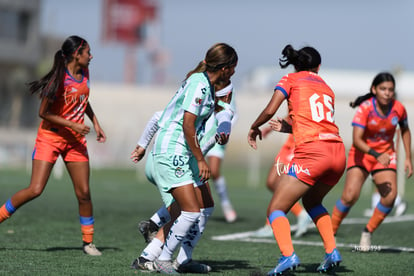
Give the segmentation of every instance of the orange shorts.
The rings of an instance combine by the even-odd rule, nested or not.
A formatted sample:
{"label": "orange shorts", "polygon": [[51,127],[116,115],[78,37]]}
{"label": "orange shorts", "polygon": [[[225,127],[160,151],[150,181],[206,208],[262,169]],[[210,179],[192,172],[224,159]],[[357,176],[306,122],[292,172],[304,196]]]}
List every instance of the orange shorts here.
{"label": "orange shorts", "polygon": [[294,156],[289,166],[287,174],[295,177],[305,183],[312,186],[318,182],[328,185],[333,186],[337,183],[343,174],[346,164],[345,148],[342,142],[332,141],[314,141],[301,144],[296,147],[294,152]]}
{"label": "orange shorts", "polygon": [[391,158],[390,163],[387,167],[378,162],[375,157],[364,153],[356,149],[355,147],[351,147],[348,156],[348,160],[347,169],[355,167],[359,167],[365,170],[369,173],[374,173],[380,170],[397,170],[397,165],[396,152],[392,150],[387,151]]}
{"label": "orange shorts", "polygon": [[275,158],[274,162],[277,163],[281,163],[287,165],[292,159],[294,155],[294,147],[287,146],[283,145],[280,150],[278,154]]}
{"label": "orange shorts", "polygon": [[41,160],[46,161],[51,163],[55,163],[60,154],[63,160],[67,162],[84,162],[89,161],[89,158],[86,143],[86,139],[84,138],[80,141],[75,142],[51,141],[43,138],[37,137],[32,155],[32,160]]}

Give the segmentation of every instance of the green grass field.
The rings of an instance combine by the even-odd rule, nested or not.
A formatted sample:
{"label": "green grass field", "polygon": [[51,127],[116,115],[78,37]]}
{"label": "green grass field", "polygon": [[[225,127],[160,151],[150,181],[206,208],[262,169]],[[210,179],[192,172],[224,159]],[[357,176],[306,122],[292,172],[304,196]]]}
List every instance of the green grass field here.
{"label": "green grass field", "polygon": [[[91,185],[95,216],[95,243],[104,255],[100,257],[93,257],[83,254],[81,247],[81,235],[76,201],[71,182],[66,174],[59,181],[52,176],[42,196],[20,208],[9,220],[0,225],[0,275],[128,275],[145,274],[132,270],[129,266],[145,246],[144,240],[137,231],[137,222],[150,216],[160,206],[161,201],[157,190],[133,170],[94,170],[91,174]],[[263,185],[259,187],[250,187],[246,181],[247,177],[245,168],[224,167],[224,172],[227,178],[231,198],[239,216],[238,220],[232,224],[226,224],[218,205],[194,254],[194,258],[212,266],[213,270],[209,275],[266,275],[267,271],[274,267],[279,257],[279,250],[273,238],[266,239],[221,241],[213,240],[211,237],[256,230],[264,224],[266,208],[271,196],[264,186],[265,171],[263,171]],[[381,251],[366,253],[355,252],[350,244],[358,244],[363,224],[343,224],[337,237],[337,243],[345,245],[339,248],[344,260],[335,275],[414,275],[414,220],[401,222],[385,223],[374,233],[372,244],[382,247]],[[324,253],[317,230],[313,227],[306,236],[296,241],[295,249],[302,261],[302,265],[294,275],[316,275],[315,269],[323,257]],[[3,204],[14,192],[28,185],[30,174],[23,170],[0,170],[0,203]],[[370,196],[365,192],[349,214],[350,218],[362,218],[363,209],[370,207]],[[414,214],[414,183],[412,179],[407,183],[405,199],[409,204],[407,214]],[[328,196],[324,203],[330,212],[342,189],[343,182],[340,182]]]}

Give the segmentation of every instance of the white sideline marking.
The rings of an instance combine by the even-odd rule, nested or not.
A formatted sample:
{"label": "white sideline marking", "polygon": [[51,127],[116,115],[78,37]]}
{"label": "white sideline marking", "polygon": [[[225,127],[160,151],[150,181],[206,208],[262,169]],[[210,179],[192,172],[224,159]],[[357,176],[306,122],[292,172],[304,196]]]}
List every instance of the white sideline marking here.
{"label": "white sideline marking", "polygon": [[[235,240],[244,242],[267,243],[275,243],[275,239],[261,238],[256,238],[251,236],[256,232],[254,231],[249,231],[243,232],[217,236],[213,236],[211,240],[224,241],[228,241]],[[414,252],[414,248],[404,247],[399,247],[383,245],[376,245],[372,251],[391,250],[396,250],[406,252]],[[414,221],[414,215],[405,215],[397,217],[387,217],[382,223],[402,222],[409,221]],[[341,224],[364,224],[368,222],[368,218],[350,218],[344,220]],[[305,245],[314,246],[323,246],[322,242],[307,241],[301,240],[292,240],[293,244]],[[358,244],[351,244],[337,243],[337,247],[352,248],[356,251],[359,246]],[[295,231],[297,227],[296,225],[292,225],[290,230]],[[315,228],[315,225],[312,223],[311,227]]]}

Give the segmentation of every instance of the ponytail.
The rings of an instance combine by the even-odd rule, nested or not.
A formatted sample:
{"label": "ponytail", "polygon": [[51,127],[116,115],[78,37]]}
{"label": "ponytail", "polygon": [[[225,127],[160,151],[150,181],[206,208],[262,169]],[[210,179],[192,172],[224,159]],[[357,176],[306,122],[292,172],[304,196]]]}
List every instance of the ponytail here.
{"label": "ponytail", "polygon": [[63,43],[61,48],[55,53],[53,66],[49,73],[48,73],[43,77],[39,80],[28,83],[29,91],[33,94],[38,94],[40,98],[46,97],[53,100],[59,87],[63,84],[63,79],[65,75],[66,65],[74,59],[73,55],[78,53],[82,53],[87,44],[86,40],[78,36],[73,35],[67,38]]}
{"label": "ponytail", "polygon": [[315,48],[311,47],[304,47],[299,50],[295,50],[289,43],[282,51],[282,58],[279,59],[279,64],[281,67],[283,69],[292,64],[297,72],[302,71],[311,71],[316,72],[317,68],[321,63],[321,57],[319,53]]}
{"label": "ponytail", "polygon": [[357,97],[353,102],[350,102],[350,107],[354,108],[358,106],[363,102],[366,100],[370,99],[370,98],[374,97],[374,94],[371,92],[368,93],[362,96]]}
{"label": "ponytail", "polygon": [[40,98],[46,97],[50,99],[53,99],[59,87],[62,83],[65,72],[65,57],[62,50],[58,50],[55,54],[54,58],[54,62],[52,68],[49,73],[48,73],[43,77],[39,80],[28,83],[29,91],[33,94],[38,94]]}

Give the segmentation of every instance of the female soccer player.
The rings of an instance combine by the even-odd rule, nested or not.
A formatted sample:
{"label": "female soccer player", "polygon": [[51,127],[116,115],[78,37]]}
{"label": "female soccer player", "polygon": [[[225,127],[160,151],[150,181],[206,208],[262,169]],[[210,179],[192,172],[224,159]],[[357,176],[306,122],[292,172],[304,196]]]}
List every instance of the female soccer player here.
{"label": "female soccer player", "polygon": [[[141,231],[144,235],[148,244],[139,257],[134,260],[131,266],[132,268],[147,271],[155,271],[154,262],[161,253],[166,234],[170,231],[171,223],[179,216],[180,208],[175,201],[167,208],[164,206],[157,211],[151,218],[145,231]],[[232,99],[233,89],[231,84],[221,89],[219,85],[215,93],[217,102],[213,118],[215,124],[207,124],[205,132],[200,140],[200,148],[204,156],[216,143],[219,136],[224,135],[221,139],[225,140],[230,135],[232,119],[234,115],[234,111],[229,103]],[[141,136],[135,149],[131,154],[131,158],[135,163],[142,159],[145,153],[145,150],[158,129],[158,120],[162,112],[156,112],[147,125],[144,132]],[[186,263],[176,268],[179,272],[188,273],[204,273],[212,269],[208,265],[199,264],[196,262],[186,262],[177,257],[176,267],[181,262]],[[154,173],[152,164],[153,160],[152,153],[150,153],[147,158],[145,169],[145,173],[149,181],[157,186],[153,178]],[[138,224],[143,226],[143,221]],[[184,255],[188,258],[188,252]],[[180,252],[184,250],[182,246]],[[197,231],[199,229],[192,229]]]}
{"label": "female soccer player", "polygon": [[[191,253],[204,228],[206,223],[214,208],[214,204],[207,181],[210,176],[210,169],[199,146],[199,136],[204,130],[206,121],[214,111],[215,105],[214,85],[220,82],[228,82],[234,73],[238,60],[237,52],[230,46],[224,43],[219,43],[212,46],[207,52],[204,60],[199,63],[197,67],[188,73],[185,81],[165,109],[158,123],[160,128],[154,143],[153,152],[154,180],[158,187],[167,208],[172,202],[172,198],[177,202],[181,209],[181,214],[175,221],[166,240],[161,254],[154,264],[161,273],[176,274],[177,272],[172,263],[172,255],[179,244],[193,226],[197,228],[200,234],[195,237],[189,236],[187,241],[183,241],[182,245]],[[180,260],[176,260],[182,265],[186,264],[179,261],[187,259],[180,256]],[[194,189],[196,183],[204,184]],[[192,262],[188,258],[186,262]]]}
{"label": "female soccer player", "polygon": [[394,146],[394,135],[398,124],[406,155],[404,166],[409,178],[412,174],[411,145],[411,134],[409,129],[406,110],[402,104],[395,99],[395,79],[390,73],[382,72],[374,78],[369,93],[356,99],[350,107],[359,107],[352,122],[353,128],[353,145],[349,151],[345,186],[341,198],[337,201],[332,213],[333,231],[337,232],[339,226],[359,197],[362,185],[370,173],[381,196],[380,200],[375,209],[368,223],[362,231],[359,250],[369,252],[371,244],[371,235],[391,211],[397,195],[397,176],[396,171],[397,165],[396,152]]}
{"label": "female soccer player", "polygon": [[98,256],[102,253],[93,245],[94,223],[93,210],[89,186],[89,180],[90,168],[85,136],[90,132],[90,127],[84,124],[84,114],[88,116],[92,122],[97,136],[97,141],[103,143],[107,139],[89,102],[89,73],[88,66],[92,58],[89,45],[85,39],[77,36],[70,36],[64,42],[60,50],[56,52],[52,69],[48,74],[39,80],[30,83],[30,92],[39,94],[41,100],[39,115],[42,119],[39,128],[32,156],[32,173],[30,185],[14,194],[0,209],[0,223],[10,217],[19,207],[41,195],[46,185],[52,169],[57,159],[61,155],[74,185],[75,193],[78,200],[80,220],[83,243],[83,250],[86,254]]}
{"label": "female soccer player", "polygon": [[321,62],[321,57],[317,50],[311,47],[305,47],[296,51],[291,45],[287,45],[282,52],[283,57],[279,61],[280,67],[285,68],[289,65],[293,65],[296,72],[284,76],[277,85],[271,100],[252,125],[248,135],[248,142],[253,149],[257,148],[256,139],[258,135],[261,140],[262,135],[259,127],[271,119],[286,98],[288,102],[289,116],[292,122],[291,130],[295,140],[294,156],[288,168],[288,173],[281,175],[280,184],[276,186],[274,193],[267,210],[268,218],[273,230],[274,235],[282,254],[276,267],[270,271],[267,275],[279,275],[288,270],[294,269],[301,263],[294,251],[291,238],[290,227],[286,214],[301,197],[305,208],[317,227],[322,238],[326,253],[323,261],[316,271],[324,272],[338,265],[341,261],[341,257],[336,247],[330,216],[327,211],[322,205],[322,200],[342,176],[345,166],[345,149],[333,116],[335,96],[333,92],[318,74]]}
{"label": "female soccer player", "polygon": [[[219,197],[220,201],[221,208],[225,218],[226,222],[231,223],[235,222],[237,218],[237,214],[232,205],[228,193],[226,180],[224,176],[221,172],[221,166],[224,158],[227,145],[222,145],[217,143],[206,153],[208,164],[211,170],[211,176],[214,186],[216,192]],[[212,125],[217,125],[216,118],[212,115],[206,124],[208,128]],[[236,111],[234,97],[231,101],[232,110]],[[232,125],[236,120],[236,116],[233,116]]]}

